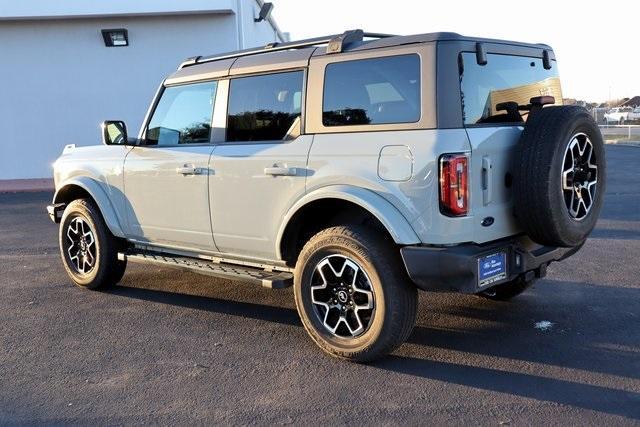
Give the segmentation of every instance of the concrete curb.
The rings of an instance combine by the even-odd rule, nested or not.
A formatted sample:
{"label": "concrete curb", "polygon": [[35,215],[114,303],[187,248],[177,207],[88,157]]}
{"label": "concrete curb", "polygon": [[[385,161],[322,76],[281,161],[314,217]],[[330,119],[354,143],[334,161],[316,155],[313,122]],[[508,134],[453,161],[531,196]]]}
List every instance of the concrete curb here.
{"label": "concrete curb", "polygon": [[611,145],[631,146],[636,147],[640,147],[640,141],[634,141],[614,140],[605,140],[605,143]]}
{"label": "concrete curb", "polygon": [[0,193],[7,193],[30,192],[54,191],[54,184],[53,179],[45,178],[41,179],[28,179],[6,180],[0,180]]}

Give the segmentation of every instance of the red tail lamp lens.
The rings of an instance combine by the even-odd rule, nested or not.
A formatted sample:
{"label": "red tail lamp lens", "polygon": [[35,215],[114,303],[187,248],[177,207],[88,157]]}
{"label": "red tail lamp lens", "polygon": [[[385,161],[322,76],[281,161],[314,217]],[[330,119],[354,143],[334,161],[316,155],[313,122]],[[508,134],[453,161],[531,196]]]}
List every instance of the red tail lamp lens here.
{"label": "red tail lamp lens", "polygon": [[463,216],[468,214],[468,159],[466,155],[462,154],[446,154],[441,156],[440,161],[440,209],[443,214],[450,216]]}

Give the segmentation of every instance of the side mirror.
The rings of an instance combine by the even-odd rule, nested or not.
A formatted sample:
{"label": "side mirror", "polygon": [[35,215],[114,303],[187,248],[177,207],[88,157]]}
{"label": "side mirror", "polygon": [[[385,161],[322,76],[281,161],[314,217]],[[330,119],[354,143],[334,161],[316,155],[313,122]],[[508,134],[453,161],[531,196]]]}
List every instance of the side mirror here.
{"label": "side mirror", "polygon": [[128,145],[128,139],[126,125],[123,121],[105,121],[101,124],[102,134],[102,140],[105,145]]}

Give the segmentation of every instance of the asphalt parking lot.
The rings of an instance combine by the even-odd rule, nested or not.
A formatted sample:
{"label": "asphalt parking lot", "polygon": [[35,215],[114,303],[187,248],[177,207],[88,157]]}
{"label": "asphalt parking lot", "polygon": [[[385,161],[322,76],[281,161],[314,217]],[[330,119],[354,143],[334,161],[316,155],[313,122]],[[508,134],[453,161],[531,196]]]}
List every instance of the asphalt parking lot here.
{"label": "asphalt parking lot", "polygon": [[640,147],[608,146],[609,183],[604,210],[595,232],[580,253],[565,262],[550,266],[548,277],[511,302],[501,303],[465,295],[421,293],[418,323],[410,340],[389,358],[371,365],[357,365],[335,360],[322,354],[306,335],[296,315],[291,289],[276,291],[149,266],[130,265],[121,285],[108,292],[90,292],[71,286],[59,259],[56,228],[43,212],[50,193],[0,194],[0,424],[24,423],[129,424],[133,423],[190,424],[430,424],[640,424],[640,172]]}

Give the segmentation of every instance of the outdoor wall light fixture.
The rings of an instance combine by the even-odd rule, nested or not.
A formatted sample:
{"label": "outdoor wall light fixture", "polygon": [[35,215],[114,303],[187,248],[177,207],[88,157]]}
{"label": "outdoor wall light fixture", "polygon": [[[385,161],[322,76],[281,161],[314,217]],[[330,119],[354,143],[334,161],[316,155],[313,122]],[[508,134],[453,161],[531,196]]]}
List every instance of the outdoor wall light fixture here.
{"label": "outdoor wall light fixture", "polygon": [[101,30],[104,41],[106,47],[124,47],[129,45],[128,38],[128,33],[127,29],[105,29]]}
{"label": "outdoor wall light fixture", "polygon": [[259,12],[258,18],[254,18],[254,22],[260,22],[265,20],[268,19],[274,7],[273,3],[267,2],[265,2],[262,6]]}

